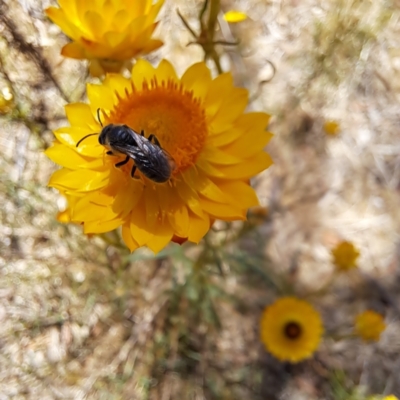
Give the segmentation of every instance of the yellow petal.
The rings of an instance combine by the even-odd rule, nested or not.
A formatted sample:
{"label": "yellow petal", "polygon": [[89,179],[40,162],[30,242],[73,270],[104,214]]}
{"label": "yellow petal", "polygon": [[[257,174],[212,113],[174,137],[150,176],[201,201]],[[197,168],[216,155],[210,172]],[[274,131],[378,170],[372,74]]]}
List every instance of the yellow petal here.
{"label": "yellow petal", "polygon": [[256,194],[253,188],[248,184],[244,182],[238,181],[228,182],[224,181],[222,182],[216,182],[219,188],[231,199],[231,203],[237,207],[244,209],[259,205],[259,202]]}
{"label": "yellow petal", "polygon": [[84,223],[84,233],[87,234],[93,233],[94,234],[109,232],[117,228],[122,225],[123,221],[122,219],[118,218],[116,219],[107,221],[101,220],[92,221]]}
{"label": "yellow petal", "polygon": [[[206,146],[201,154],[201,158],[214,164],[223,165],[227,165],[236,164],[242,161],[243,157],[234,156],[225,151],[214,147]],[[259,147],[259,151],[263,148]]]}
{"label": "yellow petal", "polygon": [[49,7],[49,8],[45,10],[46,15],[56,24],[57,24],[64,33],[68,36],[73,39],[75,39],[79,36],[79,32],[76,27],[75,27],[70,23],[63,10],[55,7]]}
{"label": "yellow petal", "polygon": [[58,0],[58,3],[60,7],[64,12],[64,14],[73,20],[76,18],[77,14],[77,3],[76,1],[66,0]]}
{"label": "yellow petal", "polygon": [[203,212],[201,207],[197,193],[192,189],[192,187],[184,182],[180,182],[176,184],[176,189],[180,197],[193,213],[201,217],[203,216]]}
{"label": "yellow petal", "polygon": [[147,247],[155,253],[157,253],[165,247],[171,240],[173,236],[173,231],[171,225],[166,221],[158,223],[155,227],[155,231],[154,235],[151,240],[146,243]]}
{"label": "yellow petal", "polygon": [[144,191],[144,195],[146,215],[146,223],[147,223],[149,227],[153,228],[156,223],[158,219],[160,208],[159,210],[159,205],[157,199],[156,194],[154,190],[148,187],[146,187]]}
{"label": "yellow petal", "polygon": [[155,19],[159,12],[161,8],[164,3],[164,0],[159,0],[153,5],[152,6],[149,13],[148,14],[148,20],[151,21],[155,20]]}
{"label": "yellow petal", "polygon": [[92,77],[97,77],[99,78],[103,76],[106,72],[101,63],[100,60],[96,59],[91,59],[89,63],[89,72]]}
{"label": "yellow petal", "polygon": [[115,197],[115,200],[112,207],[114,212],[124,216],[128,214],[132,209],[136,207],[142,196],[143,190],[143,184],[135,180],[131,179],[131,181],[126,185],[118,191]]}
{"label": "yellow petal", "polygon": [[241,22],[247,19],[247,14],[243,12],[235,10],[230,10],[224,14],[224,20],[230,23],[236,23]]}
{"label": "yellow petal", "polygon": [[85,196],[79,199],[71,210],[71,220],[78,222],[101,221],[109,221],[114,219],[118,217],[118,214],[114,213],[112,209],[108,206],[104,206],[92,203],[89,196]]}
{"label": "yellow petal", "polygon": [[79,192],[91,191],[92,190],[99,189],[105,186],[107,183],[108,172],[99,172],[91,170],[83,170],[81,169],[72,171],[64,169],[57,171],[50,177],[49,186],[59,189],[73,189]]}
{"label": "yellow petal", "polygon": [[219,105],[219,109],[210,121],[211,123],[211,131],[215,133],[224,131],[226,126],[234,122],[244,111],[247,106],[248,100],[248,92],[246,89],[234,88],[229,92],[229,96],[225,97],[223,102]]}
{"label": "yellow petal", "polygon": [[120,74],[117,74],[113,73],[115,74],[107,74],[103,82],[103,84],[109,88],[113,93],[114,103],[118,103],[118,98],[116,94],[117,93],[122,98],[126,96],[126,90],[130,90],[131,88],[131,83],[130,79],[124,77]]}
{"label": "yellow petal", "polygon": [[267,168],[273,164],[273,162],[269,154],[263,152],[254,156],[250,159],[243,160],[241,164],[225,166],[220,166],[221,171],[223,171],[225,175],[225,178],[229,180],[234,179],[238,179],[242,180],[245,179],[249,179]]}
{"label": "yellow petal", "polygon": [[71,222],[70,214],[70,210],[68,207],[67,209],[63,211],[58,213],[56,218],[57,220],[58,221],[62,223],[67,223]]}
{"label": "yellow petal", "polygon": [[156,69],[157,80],[160,84],[162,81],[167,82],[168,82],[168,80],[178,81],[178,78],[173,67],[170,62],[166,61],[168,60],[163,59],[159,64],[157,68]]}
{"label": "yellow petal", "polygon": [[[196,186],[196,191],[205,197],[214,201],[219,202],[223,202],[227,201],[227,199],[222,191],[209,179],[204,175],[199,175],[196,179],[195,188]],[[184,178],[188,175],[185,175],[184,177]]]}
{"label": "yellow petal", "polygon": [[137,242],[139,246],[145,245],[154,235],[154,229],[149,227],[146,221],[146,216],[144,210],[145,210],[144,201],[140,201],[137,207],[132,210],[131,215],[130,229],[133,239]]}
{"label": "yellow petal", "polygon": [[92,35],[91,34],[91,39],[98,39],[102,37],[104,30],[104,28],[108,28],[105,26],[105,22],[102,17],[98,12],[92,10],[88,10],[84,15],[84,22],[89,29]]}
{"label": "yellow petal", "polygon": [[91,108],[96,110],[99,108],[106,112],[114,108],[114,93],[111,88],[104,85],[87,84],[87,94],[89,101],[91,104]]}
{"label": "yellow petal", "polygon": [[208,176],[223,178],[225,177],[225,175],[223,171],[221,171],[219,167],[213,165],[208,161],[200,157],[196,164],[197,168],[199,169]]}
{"label": "yellow petal", "polygon": [[190,217],[190,224],[188,234],[188,240],[189,240],[194,243],[199,243],[202,238],[203,238],[210,228],[211,223],[209,218],[206,214],[201,218],[200,218],[196,215],[191,214]]}
{"label": "yellow petal", "polygon": [[139,244],[134,240],[130,229],[130,224],[124,224],[122,227],[122,237],[124,241],[125,244],[127,245],[131,252],[132,252],[138,248],[139,248]]}
{"label": "yellow petal", "polygon": [[96,131],[100,131],[101,127],[94,117],[92,111],[91,107],[87,104],[81,103],[73,103],[65,105],[65,109],[66,115],[68,120],[72,126],[77,125],[75,126],[82,127],[86,127],[91,130]]}
{"label": "yellow petal", "polygon": [[228,145],[223,147],[223,151],[231,155],[235,155],[237,157],[248,158],[259,152],[268,144],[270,140],[273,135],[269,132],[252,131],[250,134],[244,135]]}
{"label": "yellow petal", "polygon": [[204,103],[205,108],[207,117],[210,121],[213,118],[219,109],[225,97],[229,94],[232,89],[233,81],[232,75],[229,73],[223,73],[213,80],[211,84]]}
{"label": "yellow petal", "polygon": [[208,214],[216,219],[231,220],[245,220],[245,211],[237,208],[230,204],[218,203],[200,196],[201,205]]}
{"label": "yellow petal", "polygon": [[134,66],[132,70],[132,78],[131,78],[136,88],[141,89],[143,81],[145,81],[150,82],[152,78],[153,79],[155,71],[153,66],[147,61],[143,59],[139,59]]}
{"label": "yellow petal", "polygon": [[195,64],[188,68],[181,78],[181,82],[183,83],[184,87],[189,90],[193,90],[193,94],[195,98],[199,98],[203,100],[206,96],[209,90],[211,82],[211,75],[210,71],[203,62]]}
{"label": "yellow petal", "polygon": [[76,42],[72,42],[63,46],[61,53],[64,57],[67,57],[75,59],[85,59],[87,56],[85,49],[82,47],[80,43]]}
{"label": "yellow petal", "polygon": [[52,147],[48,148],[44,153],[55,163],[72,170],[81,168],[86,167],[90,164],[90,168],[97,168],[103,166],[103,161],[100,159],[92,159],[88,157],[85,157],[79,154],[74,150],[62,144],[54,143]]}
{"label": "yellow petal", "polygon": [[173,212],[168,212],[168,220],[173,230],[174,234],[185,239],[188,235],[189,227],[189,213],[187,207],[183,205],[177,209]]}

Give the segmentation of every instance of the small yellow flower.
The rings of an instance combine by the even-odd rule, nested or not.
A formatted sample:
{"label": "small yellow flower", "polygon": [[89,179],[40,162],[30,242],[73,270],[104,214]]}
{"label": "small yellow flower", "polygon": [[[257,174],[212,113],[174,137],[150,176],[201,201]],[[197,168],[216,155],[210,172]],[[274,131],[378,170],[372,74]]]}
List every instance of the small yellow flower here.
{"label": "small yellow flower", "polygon": [[301,361],[312,356],[318,347],[323,333],[323,326],[321,318],[318,312],[308,302],[292,297],[284,297],[279,299],[264,310],[261,320],[261,340],[269,352],[281,361],[288,361],[294,363]]}
{"label": "small yellow flower", "polygon": [[333,262],[338,269],[344,271],[352,269],[357,267],[356,263],[358,258],[360,254],[356,247],[352,243],[347,241],[343,241],[336,246],[332,251],[333,258]]}
{"label": "small yellow flower", "polygon": [[336,136],[340,131],[340,127],[338,123],[334,121],[326,121],[324,125],[324,129],[326,133],[327,134],[331,136]]}
{"label": "small yellow flower", "polygon": [[385,329],[386,327],[383,316],[375,311],[370,310],[366,310],[357,316],[355,322],[355,333],[359,336],[366,341],[379,341],[380,335]]}
{"label": "small yellow flower", "polygon": [[130,60],[134,57],[148,53],[162,46],[162,41],[150,38],[158,24],[154,22],[164,1],[159,0],[153,5],[151,0],[116,0],[112,1],[108,0],[87,1],[73,0],[58,0],[60,8],[52,7],[45,10],[47,16],[73,41],[63,47],[61,54],[66,57],[90,60],[90,72],[92,76],[100,76],[107,72],[119,72],[130,65]]}
{"label": "small yellow flower", "polygon": [[387,395],[389,396],[386,396],[382,399],[385,400],[399,400],[396,396],[392,395]]}
{"label": "small yellow flower", "polygon": [[224,14],[224,19],[229,23],[236,23],[241,22],[247,19],[247,14],[243,12],[235,10],[230,10]]}
{"label": "small yellow flower", "polygon": [[[248,90],[234,87],[231,73],[224,73],[213,80],[205,62],[194,64],[179,79],[171,64],[164,59],[156,69],[148,61],[140,60],[135,64],[130,80],[118,74],[108,74],[101,85],[88,84],[89,104],[75,103],[66,106],[66,114],[71,126],[54,131],[57,141],[46,151],[47,157],[64,167],[52,175],[49,184],[65,195],[68,201],[68,209],[58,215],[62,222],[69,221],[83,225],[85,233],[103,233],[122,226],[122,237],[131,251],[142,246],[147,246],[156,253],[172,240],[180,242],[186,239],[197,244],[208,230],[215,219],[230,221],[246,219],[247,208],[258,205],[258,198],[248,182],[250,178],[271,165],[271,158],[263,149],[273,135],[266,130],[269,119],[267,114],[259,112],[244,113],[248,100]],[[133,159],[119,168],[114,166],[125,159],[125,155],[107,155],[108,147],[99,144],[97,136],[91,136],[76,146],[84,136],[101,131],[102,127],[96,117],[98,108],[102,111],[102,124],[125,124],[137,132],[144,131],[145,136],[155,135],[161,146],[174,159],[175,167],[171,179],[164,183],[156,183],[137,171],[132,179]]]}

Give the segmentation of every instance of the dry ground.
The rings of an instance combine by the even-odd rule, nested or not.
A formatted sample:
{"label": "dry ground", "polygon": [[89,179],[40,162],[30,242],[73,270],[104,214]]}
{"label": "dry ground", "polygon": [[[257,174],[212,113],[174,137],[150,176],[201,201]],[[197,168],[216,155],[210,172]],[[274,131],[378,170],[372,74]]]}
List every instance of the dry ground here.
{"label": "dry ground", "polygon": [[[263,224],[239,240],[242,258],[229,247],[220,251],[223,276],[191,272],[183,253],[194,258],[198,249],[188,246],[156,259],[144,250],[130,257],[126,251],[112,244],[116,236],[86,238],[78,227],[59,225],[54,216],[65,204],[58,194],[45,186],[56,167],[42,153],[52,140],[51,129],[65,124],[63,106],[70,101],[84,99],[85,65],[61,58],[58,52],[67,39],[44,17],[42,11],[50,2],[37,0],[0,0],[0,92],[12,86],[18,107],[0,119],[0,202],[0,399],[26,399],[364,399],[367,394],[400,393],[399,275],[400,89],[400,3],[396,1],[331,0],[251,1],[222,2],[224,10],[234,7],[247,12],[250,19],[231,28],[221,20],[221,36],[227,40],[240,38],[239,47],[221,49],[224,70],[232,69],[237,84],[248,88],[253,96],[249,109],[265,111],[273,115],[271,129],[276,135],[269,148],[276,164],[254,181],[261,201],[271,212]],[[313,300],[325,319],[327,337],[314,359],[295,366],[278,363],[265,353],[258,341],[258,318],[263,307],[278,295],[292,292]],[[159,30],[167,44],[149,58],[153,63],[164,57],[173,61],[179,72],[202,57],[200,48],[185,45],[192,39],[176,15],[176,8],[195,26],[199,1],[166,1]],[[370,306],[385,312],[388,327],[379,344],[363,345],[357,339],[338,339],[351,331],[354,314]],[[333,272],[329,250],[341,239],[352,240],[361,251],[360,270],[328,284]],[[323,132],[323,122],[333,119],[340,123],[341,134],[330,138]],[[210,239],[218,240],[218,232]]]}

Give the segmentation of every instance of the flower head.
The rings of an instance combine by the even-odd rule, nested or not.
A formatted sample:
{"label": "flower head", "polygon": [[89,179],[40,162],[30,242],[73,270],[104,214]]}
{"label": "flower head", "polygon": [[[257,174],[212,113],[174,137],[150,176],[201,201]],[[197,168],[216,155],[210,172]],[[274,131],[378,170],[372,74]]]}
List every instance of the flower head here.
{"label": "flower head", "polygon": [[65,34],[72,39],[72,42],[64,46],[61,52],[63,56],[78,59],[90,59],[90,71],[93,76],[100,76],[107,72],[118,72],[129,64],[129,60],[139,55],[149,53],[162,45],[162,41],[151,38],[156,26],[155,19],[164,1],[159,0],[153,5],[151,0],[117,0],[113,1],[105,0],[91,1],[69,0],[58,0],[60,8],[52,7],[46,9],[46,14],[54,23],[58,25]]}
{"label": "flower head", "polygon": [[332,251],[333,261],[336,267],[340,270],[344,271],[352,269],[357,267],[357,260],[360,254],[356,247],[352,243],[347,241],[343,241],[336,246]]}
{"label": "flower head", "polygon": [[[49,185],[60,190],[68,198],[69,208],[59,218],[84,225],[84,233],[104,233],[122,225],[122,235],[130,250],[146,245],[156,253],[173,239],[179,242],[184,238],[197,244],[215,219],[228,220],[245,219],[247,209],[258,204],[256,194],[249,184],[250,178],[272,164],[270,156],[262,150],[272,135],[265,130],[270,116],[264,113],[244,113],[248,97],[247,90],[233,87],[231,74],[225,73],[213,80],[204,62],[193,65],[179,79],[170,63],[163,60],[156,69],[148,61],[140,60],[135,64],[130,80],[116,73],[108,75],[101,85],[88,84],[89,104],[76,103],[65,106],[70,126],[55,130],[56,142],[46,152],[50,159],[64,167],[52,175]],[[95,114],[101,109],[103,125],[124,124],[136,132],[144,132],[145,137],[154,136],[174,163],[170,181],[157,183],[145,176],[138,168],[131,177],[134,162],[131,157],[122,165],[126,158],[124,154],[109,155],[110,146],[101,145],[96,135],[88,137],[76,146],[84,136],[103,130]]]}
{"label": "flower head", "polygon": [[380,335],[385,329],[386,327],[383,316],[380,314],[372,310],[367,310],[357,315],[355,322],[355,330],[356,334],[366,341],[379,341]]}
{"label": "flower head", "polygon": [[318,312],[308,302],[292,297],[283,297],[265,309],[261,319],[261,339],[268,351],[277,358],[282,361],[288,361],[295,363],[310,357],[316,350],[320,342],[323,331],[323,327],[321,318]]}

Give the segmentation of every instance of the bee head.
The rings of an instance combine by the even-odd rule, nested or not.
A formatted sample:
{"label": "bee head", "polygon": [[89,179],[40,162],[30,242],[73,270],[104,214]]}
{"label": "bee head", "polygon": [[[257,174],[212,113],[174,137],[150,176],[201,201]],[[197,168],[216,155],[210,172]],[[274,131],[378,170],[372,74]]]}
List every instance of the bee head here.
{"label": "bee head", "polygon": [[109,141],[110,143],[110,138],[111,138],[115,131],[115,125],[113,124],[108,124],[110,125],[106,125],[102,130],[98,138],[99,143],[102,145],[108,145]]}

